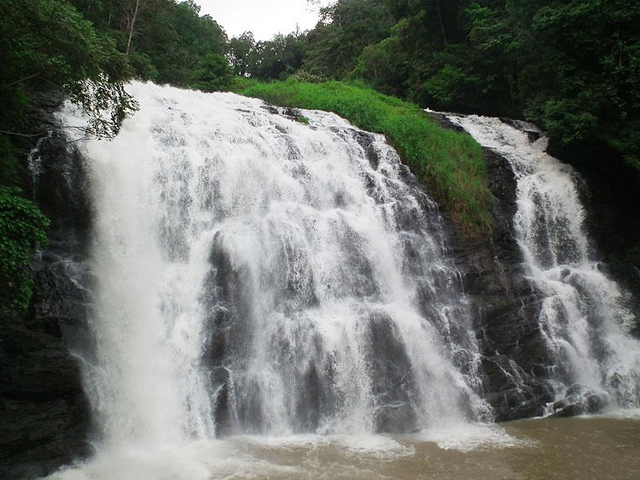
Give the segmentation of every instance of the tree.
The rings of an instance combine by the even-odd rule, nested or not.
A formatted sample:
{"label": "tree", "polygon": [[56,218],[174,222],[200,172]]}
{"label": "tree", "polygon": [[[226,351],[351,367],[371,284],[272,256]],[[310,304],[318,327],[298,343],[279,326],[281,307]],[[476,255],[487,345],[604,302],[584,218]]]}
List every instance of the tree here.
{"label": "tree", "polygon": [[381,41],[389,35],[393,20],[387,8],[384,0],[341,0],[332,5],[321,9],[321,21],[315,29],[309,32],[307,36],[306,55],[303,66],[304,70],[315,75],[331,78],[344,78],[355,66],[358,58],[366,46],[375,44]]}
{"label": "tree", "polygon": [[233,81],[233,72],[226,58],[218,54],[210,53],[201,60],[195,74],[195,87],[206,92],[220,91],[229,89]]}
{"label": "tree", "polygon": [[[147,78],[158,83],[165,83],[185,87],[193,87],[200,60],[209,54],[225,55],[227,51],[227,38],[221,27],[209,15],[199,16],[199,7],[192,1],[178,3],[168,0],[157,0],[153,4],[139,13],[138,23],[142,29],[138,37],[135,37],[131,47],[131,53],[140,57],[148,59],[153,68],[138,73],[143,78]],[[145,72],[153,73],[149,78]]]}
{"label": "tree", "polygon": [[241,76],[248,76],[255,66],[252,57],[255,57],[255,45],[256,43],[252,32],[248,31],[237,37],[232,38],[229,42],[229,55],[228,55],[231,66],[235,74]]}
{"label": "tree", "polygon": [[404,82],[407,77],[409,65],[407,56],[403,50],[397,36],[393,35],[378,43],[365,47],[358,59],[356,66],[352,73],[354,77],[362,79],[367,83],[377,90],[388,95],[393,95],[401,98],[405,94]]}
{"label": "tree", "polygon": [[304,36],[297,32],[286,35],[278,34],[274,36],[272,40],[257,42],[250,56],[250,68],[249,73],[251,77],[261,80],[283,80],[295,73],[302,65],[304,57]]}
{"label": "tree", "polygon": [[227,51],[227,38],[222,28],[208,15],[200,16],[200,7],[192,0],[177,2],[173,0],[72,0],[77,7],[106,35],[114,39],[119,50],[126,54],[136,77],[158,83],[167,83],[184,87],[193,87],[201,59],[209,54],[225,55]]}
{"label": "tree", "polygon": [[68,2],[61,0],[5,0],[5,8],[0,19],[0,36],[4,41],[0,54],[0,105],[0,166],[2,170],[0,177],[0,314],[24,314],[32,292],[29,265],[34,249],[46,242],[47,220],[33,203],[23,198],[21,190],[13,186],[20,183],[23,160],[31,139],[43,133],[27,131],[26,113],[29,106],[30,91],[62,90],[73,100],[82,105],[91,118],[90,129],[96,135],[111,136],[117,132],[126,114],[134,109],[134,103],[124,90],[123,84],[130,72],[125,56],[117,51],[115,44],[111,39],[99,33]]}
{"label": "tree", "polygon": [[6,39],[5,47],[0,52],[0,64],[4,65],[0,73],[0,98],[5,106],[23,102],[24,93],[31,88],[61,88],[75,101],[81,104],[91,116],[91,129],[96,134],[109,136],[115,134],[127,112],[133,110],[134,103],[124,90],[123,83],[129,76],[130,72],[126,57],[118,52],[113,41],[97,32],[71,5],[62,0],[5,0],[8,4],[0,20],[0,37]]}
{"label": "tree", "polygon": [[127,10],[127,14],[126,18],[127,22],[127,32],[128,30],[127,43],[125,53],[128,55],[130,51],[131,44],[134,33],[135,25],[140,7],[140,0],[135,0]]}
{"label": "tree", "polygon": [[566,144],[598,137],[606,142],[623,148],[629,154],[640,147],[628,127],[632,126],[633,131],[638,124],[640,111],[640,58],[640,33],[637,29],[640,19],[640,5],[626,0],[599,0],[575,1],[568,2],[550,1],[544,3],[531,17],[527,25],[528,30],[537,43],[539,49],[547,52],[538,63],[545,66],[545,70],[554,73],[543,78],[534,77],[532,84],[526,87],[537,92],[536,99],[527,106],[529,116],[540,122],[560,142]]}

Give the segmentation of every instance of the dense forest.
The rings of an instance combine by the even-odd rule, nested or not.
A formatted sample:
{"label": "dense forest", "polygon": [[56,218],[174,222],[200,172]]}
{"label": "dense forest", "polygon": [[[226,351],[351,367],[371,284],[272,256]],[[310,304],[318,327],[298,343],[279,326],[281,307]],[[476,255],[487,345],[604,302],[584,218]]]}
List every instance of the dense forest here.
{"label": "dense forest", "polygon": [[360,79],[381,92],[411,100],[422,107],[525,118],[539,124],[557,145],[565,150],[607,147],[624,157],[626,161],[640,168],[640,131],[639,127],[640,85],[640,3],[630,0],[342,0],[322,10],[321,22],[309,32],[279,36],[268,42],[254,42],[249,33],[229,42],[229,57],[236,73],[263,80],[282,79],[294,74],[301,79]]}
{"label": "dense forest", "polygon": [[420,107],[523,118],[538,123],[549,135],[553,148],[570,160],[629,167],[632,178],[640,169],[640,2],[628,0],[339,0],[321,10],[321,19],[313,30],[276,36],[268,41],[256,41],[250,31],[230,40],[215,19],[201,13],[194,0],[5,0],[0,29],[4,44],[0,52],[0,179],[0,248],[3,252],[0,273],[0,310],[5,313],[25,310],[29,296],[28,258],[34,246],[45,241],[46,218],[21,193],[25,188],[26,153],[44,132],[33,131],[29,121],[30,99],[40,91],[61,91],[82,105],[91,117],[92,134],[114,136],[126,114],[136,111],[135,101],[127,95],[123,84],[134,78],[208,91],[241,89],[254,82],[290,81],[320,83],[331,79],[366,85],[380,92],[413,102]]}

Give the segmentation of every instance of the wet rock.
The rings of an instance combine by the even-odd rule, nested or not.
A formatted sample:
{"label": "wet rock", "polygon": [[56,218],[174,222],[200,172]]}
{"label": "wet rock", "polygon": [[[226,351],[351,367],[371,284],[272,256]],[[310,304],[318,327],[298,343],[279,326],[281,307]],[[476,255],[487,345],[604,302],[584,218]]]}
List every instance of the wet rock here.
{"label": "wet rock", "polygon": [[211,377],[213,384],[217,386],[214,393],[213,402],[215,406],[215,412],[216,434],[219,436],[225,436],[232,433],[232,418],[231,409],[229,403],[229,372],[224,368],[218,367],[213,369]]}
{"label": "wet rock", "polygon": [[412,432],[417,430],[417,419],[414,410],[408,402],[396,402],[377,406],[375,410],[375,415],[376,431],[386,433],[403,433]]}
{"label": "wet rock", "polygon": [[353,130],[354,137],[364,150],[367,158],[371,166],[375,170],[377,170],[380,162],[378,151],[373,147],[374,141],[374,135],[370,133],[357,130]]}
{"label": "wet rock", "polygon": [[533,143],[542,137],[543,133],[541,129],[534,124],[529,122],[520,120],[503,117],[499,119],[504,123],[513,127],[527,135],[530,143]]}
{"label": "wet rock", "polygon": [[543,415],[547,404],[553,401],[554,396],[552,386],[543,380],[538,380],[532,375],[528,375],[512,360],[503,355],[497,355],[483,358],[482,363],[483,371],[487,379],[486,388],[487,393],[485,397],[494,409],[494,420],[500,422]]}
{"label": "wet rock", "polygon": [[[484,238],[471,239],[455,234],[455,228],[451,226],[450,231],[454,232],[450,248],[460,271],[463,289],[471,302],[480,351],[483,356],[482,365],[485,375],[484,396],[492,407],[496,421],[504,421],[541,415],[546,404],[553,400],[552,388],[545,380],[552,363],[546,348],[538,322],[542,298],[525,276],[522,255],[514,234],[513,219],[517,209],[516,200],[516,179],[508,161],[490,150],[483,149],[489,177],[489,188],[493,196],[491,208],[492,219],[491,233]],[[458,126],[452,126],[443,115],[430,113],[431,117],[443,126],[460,131]]]}
{"label": "wet rock", "polygon": [[565,391],[565,397],[553,403],[552,408],[552,416],[557,417],[570,417],[579,415],[596,413],[602,410],[610,402],[607,394],[603,392],[598,392],[579,384],[574,384]]}
{"label": "wet rock", "polygon": [[302,123],[308,123],[308,120],[302,115],[301,111],[295,108],[289,107],[279,107],[271,105],[263,105],[262,108],[272,114],[276,115],[280,115],[295,121]]}
{"label": "wet rock", "polygon": [[322,413],[323,405],[326,401],[327,392],[323,384],[323,380],[315,364],[310,364],[305,374],[301,383],[301,392],[296,403],[296,413],[299,423],[298,427],[300,432],[305,432],[316,431],[320,424]]}
{"label": "wet rock", "polygon": [[3,327],[0,331],[0,440],[0,478],[33,478],[50,473],[62,465],[89,454],[91,449],[87,441],[90,419],[88,402],[83,391],[82,378],[78,361],[71,354],[63,337],[61,319],[53,317],[40,317],[33,313],[27,318],[3,319]]}
{"label": "wet rock", "polygon": [[461,244],[456,253],[458,265],[462,272],[465,291],[470,297],[476,313],[476,328],[481,353],[487,358],[483,365],[487,374],[485,389],[488,401],[493,406],[496,420],[512,420],[541,414],[545,404],[552,400],[551,388],[542,379],[551,362],[537,321],[542,301],[534,286],[525,278],[520,250],[515,239],[512,222],[516,210],[515,197],[516,186],[515,179],[507,161],[490,151],[485,151],[490,181],[490,189],[493,195],[492,214],[492,231],[490,237],[472,242],[467,241]]}
{"label": "wet rock", "polygon": [[412,367],[404,345],[396,329],[395,325],[387,315],[382,312],[374,311],[369,314],[369,344],[371,348],[369,361],[372,366],[372,391],[376,399],[375,418],[376,432],[395,433],[414,431],[417,427],[417,418],[414,410],[410,402],[410,393],[416,389],[411,371]]}
{"label": "wet rock", "polygon": [[[89,222],[89,208],[80,179],[83,171],[69,166],[67,145],[61,135],[45,135],[34,154],[38,163],[38,175],[33,178],[33,190],[38,193],[35,200],[52,222],[49,249],[41,253],[32,266],[34,293],[28,314],[24,316],[4,316],[0,333],[0,461],[0,478],[35,478],[49,474],[61,466],[90,454],[92,450],[87,440],[90,424],[89,404],[83,390],[79,361],[70,351],[71,345],[88,345],[90,341],[86,325],[86,293],[78,281],[84,274],[74,267],[81,264],[86,245],[86,235]],[[59,95],[35,97],[34,126],[45,131],[56,127],[52,112],[62,102]],[[76,338],[70,332],[79,332]]]}
{"label": "wet rock", "polygon": [[[31,178],[32,187],[35,195],[34,201],[48,218],[53,220],[50,236],[54,243],[58,241],[67,242],[70,236],[86,235],[89,231],[91,220],[91,205],[88,193],[88,182],[84,162],[79,152],[68,143],[62,132],[53,130],[46,138],[41,139],[36,150],[32,152],[36,170]],[[77,243],[86,246],[86,238],[79,238]]]}
{"label": "wet rock", "polygon": [[34,478],[50,474],[62,465],[92,454],[92,446],[87,442],[84,425],[88,424],[87,412],[89,408],[81,395],[67,395],[45,401],[0,399],[0,477],[9,479]]}

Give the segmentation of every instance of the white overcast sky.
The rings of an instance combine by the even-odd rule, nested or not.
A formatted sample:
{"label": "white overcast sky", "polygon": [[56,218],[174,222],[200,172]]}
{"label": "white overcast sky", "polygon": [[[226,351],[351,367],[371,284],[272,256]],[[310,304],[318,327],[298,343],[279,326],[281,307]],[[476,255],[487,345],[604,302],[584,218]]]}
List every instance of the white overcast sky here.
{"label": "white overcast sky", "polygon": [[278,33],[286,34],[295,31],[297,26],[301,31],[313,28],[317,23],[319,5],[326,5],[332,3],[332,0],[317,0],[310,2],[306,0],[195,0],[195,3],[201,6],[200,15],[208,14],[223,27],[229,38],[239,36],[245,31],[252,31],[256,40],[268,40]]}

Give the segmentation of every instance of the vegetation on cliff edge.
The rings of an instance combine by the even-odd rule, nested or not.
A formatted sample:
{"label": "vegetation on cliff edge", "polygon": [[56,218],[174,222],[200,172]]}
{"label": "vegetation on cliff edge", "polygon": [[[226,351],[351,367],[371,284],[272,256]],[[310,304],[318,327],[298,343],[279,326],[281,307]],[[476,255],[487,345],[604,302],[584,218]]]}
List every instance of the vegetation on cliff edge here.
{"label": "vegetation on cliff edge", "polygon": [[364,86],[334,81],[322,83],[306,83],[290,79],[284,82],[264,84],[254,84],[244,88],[241,92],[246,95],[260,98],[275,105],[290,107],[331,111],[347,119],[356,126],[364,130],[384,134],[419,180],[424,183],[453,219],[467,234],[476,235],[486,231],[490,221],[489,207],[491,197],[488,187],[487,173],[481,149],[475,141],[466,134],[444,129],[431,121],[421,109],[413,104],[378,93]]}

